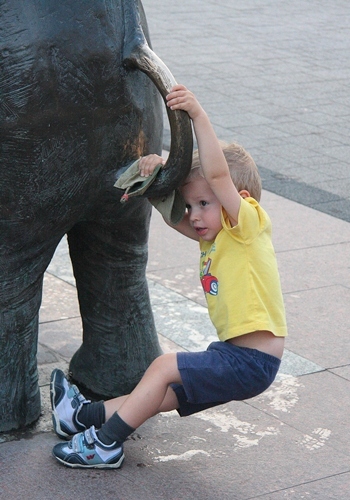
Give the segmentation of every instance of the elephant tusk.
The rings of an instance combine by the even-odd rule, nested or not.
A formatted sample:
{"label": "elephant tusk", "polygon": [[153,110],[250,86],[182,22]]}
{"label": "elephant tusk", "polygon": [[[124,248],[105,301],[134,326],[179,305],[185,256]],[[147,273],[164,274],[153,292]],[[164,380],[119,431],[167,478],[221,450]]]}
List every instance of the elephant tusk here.
{"label": "elephant tusk", "polygon": [[[182,110],[171,110],[166,106],[171,132],[171,138],[170,151],[164,167],[149,190],[149,197],[167,195],[184,181],[190,170],[192,161],[193,147],[193,139],[191,121],[188,114]],[[131,33],[126,31],[123,60],[126,67],[138,69],[146,74],[156,86],[166,104],[166,96],[177,82],[169,69],[150,47],[148,44],[138,18],[137,22],[129,23],[133,28]],[[129,15],[136,21],[135,16],[139,15],[128,5],[125,5]]]}

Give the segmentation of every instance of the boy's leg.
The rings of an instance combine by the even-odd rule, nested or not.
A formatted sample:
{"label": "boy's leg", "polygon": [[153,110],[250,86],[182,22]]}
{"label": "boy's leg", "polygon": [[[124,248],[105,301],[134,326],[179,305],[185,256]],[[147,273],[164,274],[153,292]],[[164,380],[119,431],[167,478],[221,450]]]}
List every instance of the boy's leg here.
{"label": "boy's leg", "polygon": [[[166,412],[176,410],[179,406],[178,400],[174,391],[170,386],[168,389],[161,405],[155,415],[162,412]],[[125,395],[119,397],[108,400],[104,402],[105,412],[105,421],[108,421],[115,412],[118,412],[123,403],[128,399],[130,395]]]}
{"label": "boy's leg", "polygon": [[[121,396],[104,402],[92,403],[84,398],[75,385],[71,385],[66,378],[61,370],[56,369],[52,372],[51,379],[51,403],[53,414],[53,422],[56,433],[59,437],[65,439],[76,433],[84,430],[92,425],[99,429],[104,422],[109,420],[115,412],[119,411],[124,404],[129,399],[130,395]],[[174,392],[171,387],[166,387],[165,395],[159,407],[155,409],[152,416],[160,412],[166,412],[178,408],[178,401]],[[161,365],[163,370],[165,364],[165,372],[177,368],[173,366],[174,359],[176,364],[176,355],[172,357],[172,362],[170,362],[169,356],[165,354],[166,358],[157,361],[157,365]],[[160,377],[158,368],[151,365],[152,369],[150,373],[146,372],[147,376],[147,381],[151,379],[150,374],[155,373]],[[164,381],[164,390],[167,383]],[[127,408],[130,402],[124,407]],[[142,387],[145,385],[143,380]]]}
{"label": "boy's leg", "polygon": [[106,413],[106,421],[108,421],[115,412],[118,412],[119,416],[133,428],[137,428],[149,418],[159,413],[173,410],[178,408],[178,401],[174,391],[169,385],[172,383],[182,383],[180,373],[177,366],[177,355],[172,353],[161,356],[155,359],[147,370],[139,383],[130,395],[124,396],[106,401],[104,404]]}
{"label": "boy's leg", "polygon": [[176,354],[167,354],[159,357],[152,363],[137,386],[116,411],[116,404],[109,404],[109,413],[114,412],[98,432],[98,436],[102,443],[109,445],[113,443],[122,444],[128,436],[138,427],[151,417],[166,409],[167,411],[178,408],[178,402],[175,393],[169,386],[172,382],[181,383],[181,377],[177,365],[177,358]]}
{"label": "boy's leg", "polygon": [[[62,370],[56,369],[51,373],[50,390],[50,394],[53,426],[56,433],[61,439],[66,439],[77,433],[85,430],[93,425],[99,429],[106,420],[106,413],[103,401],[95,402],[86,399],[80,392],[76,385],[69,383]],[[113,406],[117,409],[121,406],[127,396],[122,396],[113,400]]]}
{"label": "boy's leg", "polygon": [[113,413],[107,422],[101,426],[97,433],[94,426],[81,433],[76,434],[69,443],[56,445],[53,450],[53,455],[63,464],[71,467],[90,468],[120,468],[124,459],[123,443],[129,434],[149,418],[161,411],[168,411],[178,407],[177,399],[173,390],[168,386],[172,383],[181,383],[181,377],[177,365],[177,359],[176,354],[167,354],[161,356],[154,361],[146,371],[142,379],[131,394],[122,399],[116,398],[107,403],[108,414]]}

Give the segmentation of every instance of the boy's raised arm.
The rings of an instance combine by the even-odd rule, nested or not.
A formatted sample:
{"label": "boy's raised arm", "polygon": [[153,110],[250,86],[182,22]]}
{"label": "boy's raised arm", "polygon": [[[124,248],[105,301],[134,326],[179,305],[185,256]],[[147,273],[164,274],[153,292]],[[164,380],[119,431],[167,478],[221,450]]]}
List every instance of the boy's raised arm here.
{"label": "boy's raised arm", "polygon": [[228,214],[233,224],[238,223],[238,216],[241,200],[240,196],[232,181],[227,163],[216,135],[208,116],[192,92],[182,85],[175,85],[167,97],[167,105],[172,109],[181,109],[187,111],[193,122],[194,129],[197,140],[199,156],[204,176],[215,195]]}

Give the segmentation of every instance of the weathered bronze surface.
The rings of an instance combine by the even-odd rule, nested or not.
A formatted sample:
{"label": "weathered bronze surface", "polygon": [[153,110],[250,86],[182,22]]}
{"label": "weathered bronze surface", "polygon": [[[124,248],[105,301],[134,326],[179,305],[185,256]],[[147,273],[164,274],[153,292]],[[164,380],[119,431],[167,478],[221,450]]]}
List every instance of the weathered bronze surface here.
{"label": "weathered bronze surface", "polygon": [[[151,50],[147,26],[142,6],[137,0],[0,0],[0,381],[0,432],[29,425],[40,416],[40,399],[36,358],[39,308],[41,302],[43,275],[61,238],[67,234],[77,288],[83,327],[83,343],[71,360],[70,368],[73,378],[97,394],[109,397],[130,392],[149,364],[160,352],[150,305],[145,273],[151,204],[144,198],[134,198],[124,205],[120,203],[121,192],[113,187],[116,178],[140,155],[162,152],[162,100],[175,81],[169,71]],[[183,112],[168,112],[172,133],[172,147],[165,169],[150,189],[149,196],[167,195],[185,177],[190,167],[192,151],[192,137],[189,117]]]}

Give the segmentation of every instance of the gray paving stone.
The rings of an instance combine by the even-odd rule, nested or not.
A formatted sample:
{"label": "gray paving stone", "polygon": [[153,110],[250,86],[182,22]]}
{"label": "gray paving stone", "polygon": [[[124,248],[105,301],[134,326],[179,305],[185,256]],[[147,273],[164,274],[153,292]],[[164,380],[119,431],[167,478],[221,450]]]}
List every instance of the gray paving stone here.
{"label": "gray paving stone", "polygon": [[333,477],[321,479],[316,481],[308,482],[305,484],[296,485],[291,488],[285,489],[259,497],[263,500],[306,499],[305,498],[333,500],[346,499],[350,488],[350,473],[345,473]]}
{"label": "gray paving stone", "polygon": [[327,371],[305,375],[301,377],[287,377],[277,381],[267,391],[250,402],[253,406],[278,416],[278,420],[299,430],[304,435],[299,443],[310,451],[314,451],[324,448],[328,450],[333,449],[344,454],[345,464],[350,454],[350,437],[347,431],[348,427],[347,417],[350,407],[350,401],[348,397],[349,384],[347,380]]}

